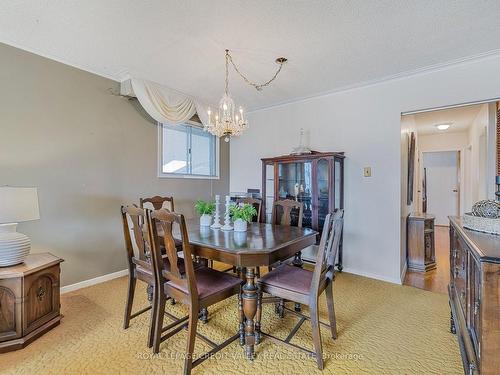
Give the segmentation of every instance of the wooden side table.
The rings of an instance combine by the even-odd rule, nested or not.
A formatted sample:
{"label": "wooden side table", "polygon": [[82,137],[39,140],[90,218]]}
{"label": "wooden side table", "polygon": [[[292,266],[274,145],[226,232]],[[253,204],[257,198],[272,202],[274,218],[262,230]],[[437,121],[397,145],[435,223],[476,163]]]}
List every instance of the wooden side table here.
{"label": "wooden side table", "polygon": [[436,268],[435,250],[434,221],[435,217],[432,215],[424,213],[413,213],[408,216],[407,223],[407,251],[408,269],[413,271],[426,272]]}
{"label": "wooden side table", "polygon": [[60,264],[63,260],[49,253],[29,254],[24,263],[9,267],[0,268],[0,353],[21,349],[46,332],[59,324],[61,319],[60,310]]}

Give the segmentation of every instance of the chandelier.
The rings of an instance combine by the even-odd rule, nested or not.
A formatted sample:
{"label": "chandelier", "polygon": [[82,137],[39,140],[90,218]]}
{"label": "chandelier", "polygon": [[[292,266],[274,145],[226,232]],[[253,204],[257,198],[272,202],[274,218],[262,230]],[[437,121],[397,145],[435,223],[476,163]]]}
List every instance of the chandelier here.
{"label": "chandelier", "polygon": [[287,59],[282,57],[275,60],[279,67],[276,72],[270,80],[260,84],[254,83],[247,79],[239,70],[233,61],[228,49],[225,49],[225,91],[219,103],[218,111],[214,114],[208,107],[208,123],[204,127],[205,130],[218,137],[224,137],[225,142],[228,142],[232,136],[238,136],[242,134],[244,130],[248,128],[248,122],[244,114],[243,108],[240,105],[237,110],[234,101],[229,94],[229,62],[233,66],[234,70],[241,76],[246,83],[254,87],[257,91],[261,91],[265,87],[275,80]]}

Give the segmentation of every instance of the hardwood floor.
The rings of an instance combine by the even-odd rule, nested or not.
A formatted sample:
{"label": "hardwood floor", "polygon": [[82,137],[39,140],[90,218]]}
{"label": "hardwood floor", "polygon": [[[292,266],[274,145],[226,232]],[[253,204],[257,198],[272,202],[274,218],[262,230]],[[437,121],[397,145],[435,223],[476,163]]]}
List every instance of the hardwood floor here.
{"label": "hardwood floor", "polygon": [[437,269],[424,273],[412,271],[407,271],[404,282],[403,284],[434,292],[443,293],[447,293],[447,286],[449,282],[449,274],[450,270],[449,259],[449,228],[444,226],[435,226],[435,249]]}

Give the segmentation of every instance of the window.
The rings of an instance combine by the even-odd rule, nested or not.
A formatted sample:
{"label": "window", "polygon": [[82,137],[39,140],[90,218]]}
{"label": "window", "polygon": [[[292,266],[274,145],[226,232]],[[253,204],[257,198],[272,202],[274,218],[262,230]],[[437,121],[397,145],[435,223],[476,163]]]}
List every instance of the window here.
{"label": "window", "polygon": [[172,126],[163,124],[159,124],[159,177],[209,178],[218,178],[218,154],[219,150],[218,139],[214,136],[206,132],[196,122],[188,122],[188,123]]}

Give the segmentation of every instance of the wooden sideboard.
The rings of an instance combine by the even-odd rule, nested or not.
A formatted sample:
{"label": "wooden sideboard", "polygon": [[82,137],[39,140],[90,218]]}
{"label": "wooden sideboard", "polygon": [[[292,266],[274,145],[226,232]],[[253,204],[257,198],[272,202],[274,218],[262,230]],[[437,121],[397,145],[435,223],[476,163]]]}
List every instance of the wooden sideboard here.
{"label": "wooden sideboard", "polygon": [[0,353],[20,349],[24,347],[43,334],[60,323],[61,318],[60,311],[60,264],[63,260],[49,253],[29,254],[24,263],[14,266],[0,268]]}
{"label": "wooden sideboard", "polygon": [[424,213],[413,213],[408,216],[407,223],[407,249],[408,269],[413,271],[424,272],[429,271],[436,268],[435,247],[434,222],[435,217],[432,215]]}
{"label": "wooden sideboard", "polygon": [[465,372],[467,374],[475,374],[488,375],[498,374],[500,370],[500,236],[483,233],[465,229],[459,217],[450,217],[450,275],[449,294],[451,313],[451,331],[457,334]]}

